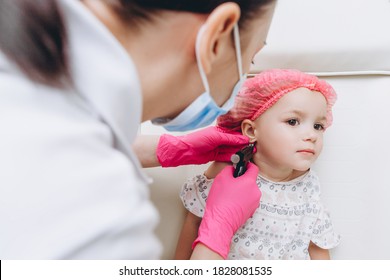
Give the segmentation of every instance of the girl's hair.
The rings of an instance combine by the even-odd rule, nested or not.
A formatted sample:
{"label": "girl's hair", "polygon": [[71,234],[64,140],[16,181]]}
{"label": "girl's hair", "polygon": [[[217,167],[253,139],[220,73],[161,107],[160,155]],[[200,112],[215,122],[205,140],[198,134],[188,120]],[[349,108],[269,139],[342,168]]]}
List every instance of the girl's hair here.
{"label": "girl's hair", "polygon": [[236,97],[234,106],[227,114],[220,116],[217,120],[217,126],[223,130],[241,132],[241,122],[246,119],[255,120],[276,103],[281,98],[286,94],[294,90],[302,87],[314,91],[318,91],[325,97],[327,105],[326,128],[332,124],[333,117],[332,114],[332,108],[336,101],[337,97],[336,93],[331,85],[325,81],[313,75],[309,74],[293,69],[271,69],[262,72],[254,77],[247,80]]}
{"label": "girl's hair", "polygon": [[[12,61],[16,63],[19,67],[31,80],[41,83],[56,86],[62,86],[69,76],[69,71],[67,57],[67,36],[60,9],[57,5],[57,0],[0,0],[0,50]],[[125,20],[134,21],[150,20],[150,15],[161,10],[183,11],[197,13],[209,13],[219,5],[225,2],[235,2],[241,7],[241,24],[254,16],[262,8],[275,0],[185,0],[168,0],[164,1],[158,0],[103,0],[110,4]]]}

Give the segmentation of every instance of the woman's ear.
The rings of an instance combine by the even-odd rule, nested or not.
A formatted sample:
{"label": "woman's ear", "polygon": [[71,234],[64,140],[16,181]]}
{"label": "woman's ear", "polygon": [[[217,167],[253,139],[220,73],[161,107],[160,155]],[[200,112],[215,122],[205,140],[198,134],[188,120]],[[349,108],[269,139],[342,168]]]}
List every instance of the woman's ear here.
{"label": "woman's ear", "polygon": [[250,144],[256,142],[256,130],[255,123],[252,121],[248,119],[244,119],[241,124],[241,128],[242,134],[248,137],[249,137]]}
{"label": "woman's ear", "polygon": [[227,2],[220,5],[211,12],[203,26],[204,30],[199,43],[199,54],[202,65],[206,74],[210,73],[213,63],[220,55],[224,55],[221,50],[223,45],[230,42],[231,44],[231,36],[233,27],[238,21],[240,17],[240,9],[238,5],[232,2]]}

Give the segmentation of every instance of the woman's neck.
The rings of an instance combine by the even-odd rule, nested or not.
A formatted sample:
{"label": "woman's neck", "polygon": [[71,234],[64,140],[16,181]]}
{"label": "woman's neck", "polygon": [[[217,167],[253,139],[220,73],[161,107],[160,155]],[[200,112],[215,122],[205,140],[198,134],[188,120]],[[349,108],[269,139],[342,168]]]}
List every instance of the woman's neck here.
{"label": "woman's neck", "polygon": [[[198,96],[202,89],[193,86],[198,84],[201,88],[200,75],[194,75],[198,72],[194,53],[195,39],[199,28],[204,20],[204,16],[188,13],[168,12],[162,12],[157,15],[152,15],[153,18],[148,21],[143,21],[136,25],[132,25],[120,18],[115,11],[102,1],[84,0],[83,2],[110,31],[129,54],[136,66],[142,90],[143,100],[143,109],[142,122],[158,117],[168,117],[176,115],[184,109],[190,102]],[[187,98],[177,98],[177,92],[182,92]]]}

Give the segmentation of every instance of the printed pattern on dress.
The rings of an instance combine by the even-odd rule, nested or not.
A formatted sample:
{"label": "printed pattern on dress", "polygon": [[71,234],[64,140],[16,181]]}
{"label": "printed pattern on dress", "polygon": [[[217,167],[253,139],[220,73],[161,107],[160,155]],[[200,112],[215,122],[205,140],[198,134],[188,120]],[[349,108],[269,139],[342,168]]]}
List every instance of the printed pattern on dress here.
{"label": "printed pattern on dress", "polygon": [[[262,194],[259,208],[236,233],[233,237],[228,259],[310,259],[308,249],[310,240],[323,249],[335,248],[338,244],[341,237],[334,232],[329,213],[320,200],[320,187],[318,178],[314,172],[310,170],[305,175],[288,182],[272,182],[258,175],[257,182]],[[207,178],[203,175],[198,175],[188,180],[183,186],[180,195],[186,209],[199,217],[203,217],[205,205],[213,180]]]}

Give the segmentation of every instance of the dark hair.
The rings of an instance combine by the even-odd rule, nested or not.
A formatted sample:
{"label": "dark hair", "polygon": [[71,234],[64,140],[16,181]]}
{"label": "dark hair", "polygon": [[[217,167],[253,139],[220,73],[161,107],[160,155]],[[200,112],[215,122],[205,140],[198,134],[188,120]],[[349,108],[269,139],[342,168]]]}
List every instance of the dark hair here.
{"label": "dark hair", "polygon": [[230,2],[236,3],[240,6],[241,12],[240,22],[239,23],[242,28],[245,22],[251,19],[255,16],[257,16],[260,9],[268,4],[275,2],[277,0],[202,0],[178,0],[174,1],[148,0],[107,0],[116,8],[117,12],[123,16],[126,20],[136,21],[140,19],[149,20],[150,18],[150,14],[156,11],[163,10],[182,11],[205,14],[211,13],[214,9],[223,3]]}
{"label": "dark hair", "polygon": [[15,62],[30,79],[37,82],[55,86],[62,86],[69,76],[66,54],[66,31],[59,11],[55,0],[0,0],[0,50],[10,59]]}
{"label": "dark hair", "polygon": [[[11,60],[15,62],[30,79],[39,83],[60,87],[65,85],[70,79],[67,57],[67,41],[66,30],[56,0],[0,0],[0,50]],[[209,13],[219,5],[226,2],[235,2],[240,6],[241,10],[240,24],[256,15],[260,9],[276,0],[227,0],[173,0],[169,1],[153,0],[105,0],[115,8],[124,19],[131,20],[148,20],[151,14],[160,10],[185,11],[196,13]]]}

